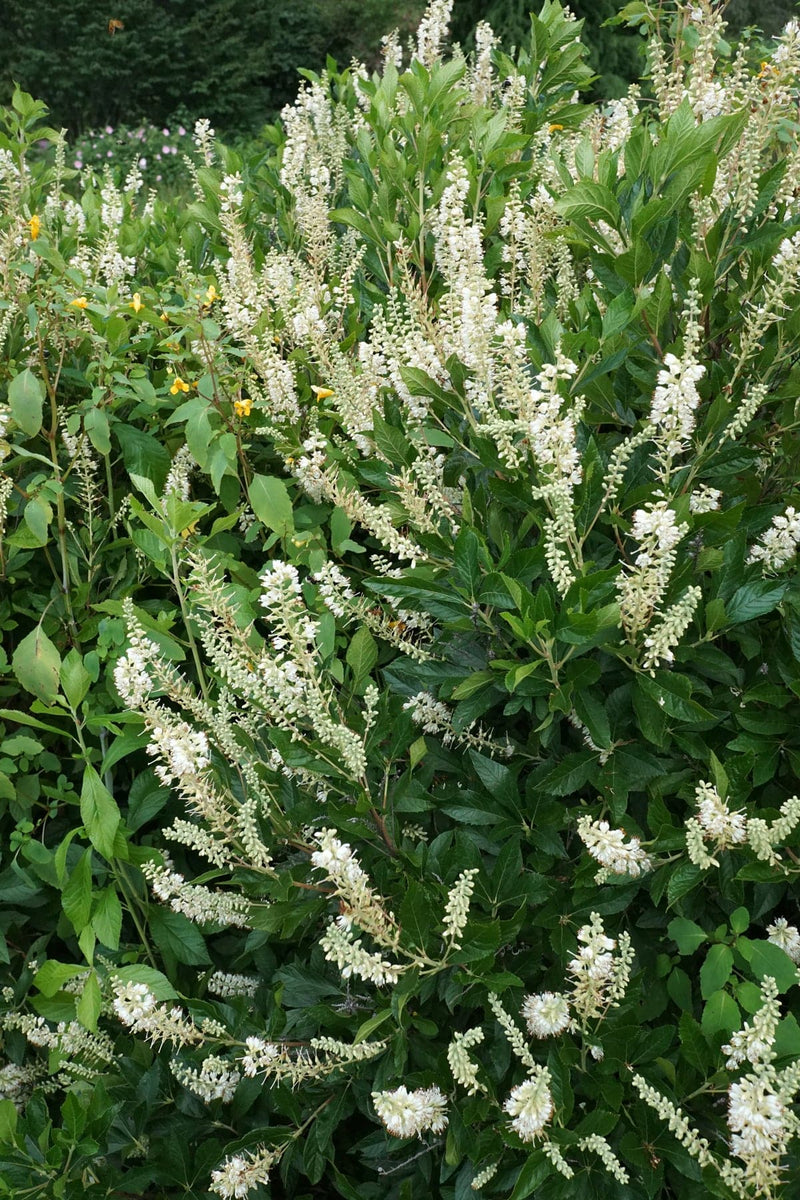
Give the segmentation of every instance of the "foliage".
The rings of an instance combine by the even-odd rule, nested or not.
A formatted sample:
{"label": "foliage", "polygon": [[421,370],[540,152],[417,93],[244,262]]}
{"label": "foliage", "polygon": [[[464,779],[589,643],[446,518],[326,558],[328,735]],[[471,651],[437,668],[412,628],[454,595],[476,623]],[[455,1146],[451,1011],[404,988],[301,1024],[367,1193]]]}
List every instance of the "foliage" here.
{"label": "foliage", "polygon": [[422,8],[421,3],[387,5],[385,0],[273,0],[268,6],[237,0],[170,0],[128,0],[115,12],[97,6],[96,0],[74,0],[68,5],[35,9],[19,0],[7,0],[3,7],[4,35],[0,43],[0,100],[8,103],[14,82],[48,103],[55,125],[67,127],[73,136],[110,125],[169,124],[180,110],[209,119],[229,133],[252,133],[295,96],[298,64],[321,68],[330,52],[342,62],[375,55],[381,36],[397,25],[409,33]]}
{"label": "foliage", "polygon": [[70,166],[78,172],[87,168],[100,175],[108,169],[117,184],[123,188],[132,169],[137,169],[146,185],[163,190],[168,187],[185,189],[191,180],[183,156],[192,152],[191,127],[193,123],[186,113],[181,118],[176,118],[171,128],[143,125],[136,128],[105,126],[71,142]]}
{"label": "foliage", "polygon": [[[313,76],[264,148],[244,161],[198,127],[191,195],[167,201],[74,171],[40,104],[17,90],[0,139],[2,314],[2,622],[8,651],[0,687],[4,987],[0,1195],[70,1196],[254,1194],[271,1172],[275,1194],[386,1200],[416,1196],[661,1197],[791,1195],[800,1173],[791,1104],[800,1082],[794,886],[798,859],[798,462],[797,421],[800,254],[796,107],[800,36],[791,29],[756,72],[716,54],[722,30],[711,8],[680,10],[649,39],[654,105],[630,97],[601,111],[575,97],[592,78],[572,20],[547,0],[516,60],[478,40],[475,59],[441,55],[447,4],[431,5],[411,64]],[[55,141],[52,163],[30,154],[43,136]]]}

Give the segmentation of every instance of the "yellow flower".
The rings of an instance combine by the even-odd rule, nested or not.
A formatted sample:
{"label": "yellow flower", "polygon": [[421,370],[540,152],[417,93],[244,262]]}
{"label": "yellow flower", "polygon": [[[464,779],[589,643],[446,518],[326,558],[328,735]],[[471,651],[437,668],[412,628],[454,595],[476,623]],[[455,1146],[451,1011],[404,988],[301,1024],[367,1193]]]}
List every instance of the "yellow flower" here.
{"label": "yellow flower", "polygon": [[176,376],[171,386],[170,391],[171,395],[175,395],[179,392],[183,392],[185,393],[189,391],[189,384],[183,380],[180,376]]}
{"label": "yellow flower", "polygon": [[129,305],[134,311],[138,315],[139,312],[144,306],[142,302],[140,294],[137,292],[133,294],[133,298]]}
{"label": "yellow flower", "polygon": [[205,304],[210,306],[216,300],[220,298],[215,287],[212,283],[207,289],[206,293]]}
{"label": "yellow flower", "polygon": [[86,296],[81,296],[70,301],[70,306],[72,306],[81,309],[86,309],[88,305],[88,300]]}
{"label": "yellow flower", "polygon": [[323,400],[334,395],[333,390],[325,387],[314,386],[312,385],[311,389],[314,393],[318,401],[319,400]]}
{"label": "yellow flower", "polygon": [[242,398],[244,399],[234,401],[234,409],[237,416],[242,417],[249,417],[252,409],[252,399],[248,397]]}
{"label": "yellow flower", "polygon": [[28,223],[30,230],[31,239],[35,241],[38,237],[41,229],[41,220],[37,214],[33,214]]}
{"label": "yellow flower", "polygon": [[549,131],[550,133],[558,131],[562,131],[564,127],[562,124],[554,123],[549,125]]}
{"label": "yellow flower", "polygon": [[180,535],[182,539],[186,539],[192,535],[197,529],[198,521],[196,520],[183,530],[182,530]]}
{"label": "yellow flower", "polygon": [[168,322],[169,318],[167,313],[162,311],[160,315],[160,319],[164,322]]}

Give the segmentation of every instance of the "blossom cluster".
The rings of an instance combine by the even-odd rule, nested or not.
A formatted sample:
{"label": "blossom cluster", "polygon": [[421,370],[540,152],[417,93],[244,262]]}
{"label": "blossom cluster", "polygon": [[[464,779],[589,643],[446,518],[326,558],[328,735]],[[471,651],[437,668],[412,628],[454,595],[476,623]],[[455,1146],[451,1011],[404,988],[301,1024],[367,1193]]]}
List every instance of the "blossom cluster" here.
{"label": "blossom cluster", "polygon": [[403,1138],[420,1137],[424,1132],[442,1133],[447,1127],[448,1123],[446,1098],[439,1088],[435,1086],[410,1091],[403,1085],[391,1091],[372,1092],[372,1100],[377,1114],[387,1130],[393,1136]]}

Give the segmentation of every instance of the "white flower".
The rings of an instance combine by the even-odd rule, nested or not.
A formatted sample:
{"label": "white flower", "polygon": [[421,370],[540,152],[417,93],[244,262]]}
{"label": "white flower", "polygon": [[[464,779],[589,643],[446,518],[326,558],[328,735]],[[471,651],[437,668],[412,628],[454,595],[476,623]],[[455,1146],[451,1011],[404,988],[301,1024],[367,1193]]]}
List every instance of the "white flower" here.
{"label": "white flower", "polygon": [[638,838],[632,838],[626,844],[624,831],[610,828],[608,821],[593,822],[588,816],[582,816],[578,822],[578,832],[588,851],[601,865],[615,874],[636,877],[652,869],[652,861],[642,849]]}
{"label": "white flower", "polygon": [[689,495],[689,508],[692,513],[700,514],[718,510],[720,506],[721,490],[701,484]]}
{"label": "white flower", "polygon": [[155,768],[157,774],[163,783],[168,785],[176,781],[196,777],[210,764],[210,754],[208,741],[204,731],[192,729],[185,721],[175,720],[163,725],[153,724],[150,743],[146,746],[146,752],[152,756],[160,756],[164,761]]}
{"label": "white flower", "polygon": [[800,965],[800,931],[793,925],[789,925],[784,918],[778,918],[775,922],[767,927],[768,941],[780,947],[796,964]]}
{"label": "white flower", "polygon": [[447,1126],[446,1098],[437,1086],[409,1092],[403,1085],[392,1091],[372,1092],[372,1099],[377,1114],[391,1136],[406,1138],[418,1136],[427,1131],[441,1134]]}
{"label": "white flower", "polygon": [[115,686],[119,694],[129,707],[135,709],[139,709],[149,695],[152,688],[152,682],[147,669],[148,658],[141,648],[132,646],[116,663],[113,674]]}
{"label": "white flower", "polygon": [[786,1109],[766,1078],[750,1075],[731,1085],[729,1092],[728,1124],[734,1135],[731,1144],[732,1152],[745,1159],[771,1154],[776,1143],[783,1141],[786,1133],[785,1127]]}
{"label": "white flower", "polygon": [[747,835],[747,825],[745,816],[742,811],[731,812],[726,802],[722,800],[715,788],[709,782],[701,782],[696,786],[697,820],[707,838],[715,840],[720,847],[745,842]]}
{"label": "white flower", "polygon": [[528,1029],[532,1036],[542,1039],[559,1034],[568,1028],[571,1023],[567,998],[561,993],[546,992],[539,994],[527,995],[524,999],[521,1010]]}
{"label": "white flower", "polygon": [[672,455],[680,453],[685,447],[695,425],[695,411],[699,405],[700,399],[696,385],[705,373],[705,367],[698,363],[689,354],[683,362],[673,354],[667,353],[664,358],[664,368],[659,372],[651,406],[650,419],[664,437],[668,453]]}
{"label": "white flower", "polygon": [[800,540],[800,514],[791,506],[786,509],[784,514],[773,518],[772,527],[766,531],[751,549],[748,559],[748,563],[761,562],[764,573],[780,570],[794,557]]}
{"label": "white flower", "polygon": [[549,1087],[549,1073],[546,1068],[540,1068],[536,1076],[528,1079],[513,1088],[503,1107],[506,1112],[512,1117],[511,1126],[524,1142],[533,1142],[540,1135],[544,1127],[553,1115],[554,1108],[552,1096]]}
{"label": "white flower", "polygon": [[231,1156],[224,1160],[220,1167],[212,1172],[210,1189],[225,1200],[243,1200],[256,1185],[269,1183],[269,1170],[276,1158],[276,1154],[265,1147],[260,1147],[252,1152],[243,1152]]}
{"label": "white flower", "polygon": [[144,983],[128,983],[117,988],[113,1003],[114,1010],[122,1022],[127,1025],[131,1025],[142,1020],[156,1008],[156,997]]}

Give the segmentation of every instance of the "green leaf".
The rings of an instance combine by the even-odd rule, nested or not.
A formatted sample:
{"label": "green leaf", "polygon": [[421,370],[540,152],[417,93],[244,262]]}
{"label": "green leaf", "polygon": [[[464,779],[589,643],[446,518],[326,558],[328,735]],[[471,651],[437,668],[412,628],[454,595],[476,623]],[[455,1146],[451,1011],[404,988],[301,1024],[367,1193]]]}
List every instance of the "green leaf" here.
{"label": "green leaf", "polygon": [[121,967],[115,967],[113,971],[113,978],[124,984],[129,983],[144,983],[159,1002],[177,998],[177,993],[165,975],[161,972],[145,964],[135,964]]}
{"label": "green leaf", "polygon": [[83,783],[80,801],[81,817],[89,838],[97,850],[107,859],[113,858],[113,850],[116,833],[120,822],[120,812],[115,800],[103,783],[95,768],[91,764],[87,764],[84,770]]}
{"label": "green leaf", "polygon": [[27,502],[23,512],[24,521],[39,546],[45,546],[48,540],[48,529],[53,516],[51,504],[38,495]]}
{"label": "green leaf", "polygon": [[102,1006],[102,997],[96,973],[93,969],[87,977],[83,990],[76,1006],[76,1015],[78,1020],[83,1026],[91,1031],[97,1031],[97,1022]]}
{"label": "green leaf", "polygon": [[99,942],[110,950],[118,950],[122,921],[122,911],[120,901],[113,885],[109,885],[100,895],[95,904],[91,919],[91,926]]}
{"label": "green leaf", "polygon": [[760,981],[766,976],[773,977],[780,992],[784,992],[797,983],[797,967],[782,948],[768,941],[752,941],[743,937],[739,937],[736,944],[738,949],[747,960],[756,978]]}
{"label": "green leaf", "polygon": [[707,935],[703,929],[693,921],[678,916],[669,922],[668,929],[668,934],[677,944],[680,955],[691,955],[707,939]]}
{"label": "green leaf", "polygon": [[701,1019],[701,1029],[708,1039],[721,1032],[729,1034],[740,1028],[741,1016],[738,1006],[731,996],[723,990],[719,990],[710,995],[704,1007]]}
{"label": "green leaf", "polygon": [[700,971],[701,992],[703,997],[707,999],[726,984],[730,976],[733,965],[733,953],[728,945],[716,944],[711,946]]}
{"label": "green leaf", "polygon": [[65,657],[60,667],[60,680],[62,689],[70,705],[76,709],[85,697],[92,682],[91,677],[85,667],[81,655],[76,649],[72,648]]}
{"label": "green leaf", "polygon": [[62,892],[62,909],[79,935],[88,922],[91,909],[92,895],[92,849],[86,849],[71,873]]}
{"label": "green leaf", "polygon": [[354,681],[356,685],[368,675],[377,662],[378,656],[378,650],[375,640],[366,626],[361,626],[351,640],[346,652],[346,660],[353,673]]}
{"label": "green leaf", "polygon": [[404,935],[414,947],[424,952],[426,940],[432,924],[434,914],[427,890],[413,880],[408,885],[398,912],[398,919]]}
{"label": "green leaf", "polygon": [[249,488],[249,497],[252,508],[257,518],[268,528],[283,536],[293,531],[294,525],[292,503],[285,483],[278,478],[255,474]]}
{"label": "green leaf", "polygon": [[606,187],[589,179],[578,183],[562,197],[556,201],[554,206],[565,218],[586,217],[594,221],[603,220],[614,228],[618,228],[620,219],[619,205],[613,193]]}
{"label": "green leaf", "polygon": [[750,914],[747,908],[743,907],[738,907],[731,915],[729,919],[730,926],[732,931],[737,934],[745,933],[749,926],[750,922]]}
{"label": "green leaf", "polygon": [[764,580],[758,580],[738,588],[726,603],[727,622],[731,625],[740,624],[772,611],[778,606],[786,591],[789,583]]}
{"label": "green leaf", "polygon": [[158,907],[151,910],[149,917],[149,924],[154,940],[162,952],[174,955],[176,961],[189,965],[207,965],[211,963],[201,931],[184,915],[165,908]]}
{"label": "green leaf", "polygon": [[114,434],[120,445],[126,469],[129,473],[145,477],[152,482],[157,493],[163,489],[171,464],[169,452],[158,438],[136,427],[118,422],[113,427]]}
{"label": "green leaf", "polygon": [[42,426],[45,392],[43,384],[27,367],[10,382],[8,389],[8,400],[12,417],[21,430],[30,437],[37,435]]}
{"label": "green leaf", "polygon": [[674,905],[680,898],[687,894],[700,883],[703,876],[701,868],[690,862],[681,862],[671,874],[667,888],[667,896],[670,906]]}
{"label": "green leaf", "polygon": [[549,1162],[540,1151],[534,1151],[526,1160],[521,1168],[509,1200],[524,1200],[533,1194],[535,1190],[547,1177],[552,1169]]}
{"label": "green leaf", "polygon": [[[13,1143],[18,1120],[18,1113],[13,1101],[3,1098],[0,1102],[0,1143],[8,1144]],[[8,1191],[6,1195],[12,1195]]]}
{"label": "green leaf", "polygon": [[34,984],[44,996],[51,997],[61,990],[66,981],[82,973],[86,969],[82,965],[61,963],[54,960],[47,960],[36,973],[33,980]]}
{"label": "green leaf", "polygon": [[24,689],[34,695],[45,704],[49,706],[55,703],[58,697],[61,660],[57,649],[40,625],[19,642],[12,658],[12,667],[15,677]]}

